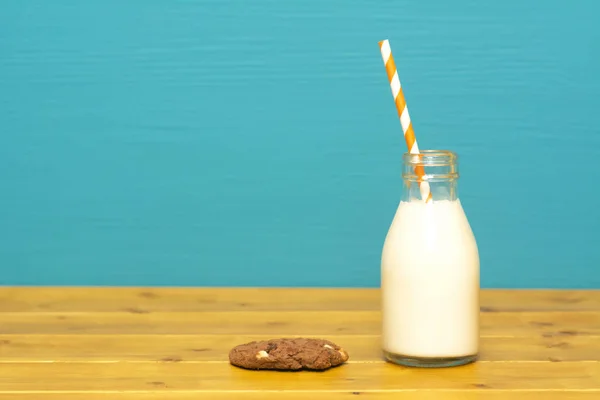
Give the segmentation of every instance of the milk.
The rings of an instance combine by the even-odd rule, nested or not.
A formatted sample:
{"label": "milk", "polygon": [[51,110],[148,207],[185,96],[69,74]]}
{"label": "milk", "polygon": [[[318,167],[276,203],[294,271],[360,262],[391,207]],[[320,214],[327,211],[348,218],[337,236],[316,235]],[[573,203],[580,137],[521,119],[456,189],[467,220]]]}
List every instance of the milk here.
{"label": "milk", "polygon": [[428,202],[420,200],[400,202],[384,243],[381,262],[382,312],[382,344],[384,352],[411,358],[451,358],[471,356],[478,354],[479,324],[479,257],[476,241],[459,199]]}

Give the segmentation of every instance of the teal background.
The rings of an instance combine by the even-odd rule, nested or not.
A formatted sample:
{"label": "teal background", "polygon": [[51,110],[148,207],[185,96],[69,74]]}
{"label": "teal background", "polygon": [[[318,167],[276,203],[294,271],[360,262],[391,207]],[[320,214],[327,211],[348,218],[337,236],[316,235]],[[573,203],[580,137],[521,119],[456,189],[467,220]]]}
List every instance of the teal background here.
{"label": "teal background", "polygon": [[400,196],[400,157],[405,145],[376,42],[389,38],[421,148],[450,148],[461,155],[461,197],[481,249],[482,287],[600,287],[599,219],[600,135],[597,121],[600,104],[600,3],[592,1],[483,1],[155,0],[3,0],[0,7],[0,285],[78,285],[378,286],[380,249]]}

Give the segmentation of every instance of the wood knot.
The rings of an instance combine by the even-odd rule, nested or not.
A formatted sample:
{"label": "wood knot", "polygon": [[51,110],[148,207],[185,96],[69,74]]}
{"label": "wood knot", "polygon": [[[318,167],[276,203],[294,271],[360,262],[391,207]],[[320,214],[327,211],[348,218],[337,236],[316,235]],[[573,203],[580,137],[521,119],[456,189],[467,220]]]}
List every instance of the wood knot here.
{"label": "wood knot", "polygon": [[161,381],[150,381],[152,382],[147,382],[148,385],[159,387],[159,386],[162,387],[166,388],[168,387],[166,383]]}
{"label": "wood knot", "polygon": [[288,325],[288,323],[280,321],[270,321],[266,323],[268,324],[267,325],[271,327],[279,327]]}
{"label": "wood knot", "polygon": [[481,389],[490,389],[491,387],[489,385],[480,383],[479,383],[472,384],[473,387]]}
{"label": "wood knot", "polygon": [[579,334],[577,331],[565,330],[558,332],[559,336],[575,336]]}
{"label": "wood knot", "polygon": [[133,307],[129,308],[126,308],[123,310],[134,314],[146,314],[150,313],[150,311],[139,308]]}
{"label": "wood knot", "polygon": [[567,348],[570,346],[569,343],[563,342],[559,342],[557,343],[552,343],[547,345],[546,347],[549,348]]}
{"label": "wood knot", "polygon": [[549,322],[545,322],[531,321],[530,324],[531,325],[539,327],[547,327],[554,326],[554,324]]}
{"label": "wood knot", "polygon": [[565,331],[551,332],[546,332],[542,333],[542,337],[546,338],[559,337],[572,336],[576,336],[580,334],[580,332],[567,330],[563,330]]}
{"label": "wood knot", "polygon": [[571,304],[576,304],[582,302],[584,299],[577,297],[570,297],[572,298],[567,297],[561,298],[563,297],[556,297],[551,299],[553,302]]}
{"label": "wood knot", "polygon": [[166,357],[159,360],[159,361],[164,362],[181,362],[183,358],[175,356],[173,357]]}

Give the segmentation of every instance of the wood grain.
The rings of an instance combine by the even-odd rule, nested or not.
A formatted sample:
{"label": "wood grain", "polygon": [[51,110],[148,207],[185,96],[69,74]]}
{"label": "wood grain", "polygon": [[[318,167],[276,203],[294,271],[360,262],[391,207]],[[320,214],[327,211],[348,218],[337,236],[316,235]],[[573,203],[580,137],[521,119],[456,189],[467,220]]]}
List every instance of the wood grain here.
{"label": "wood grain", "polygon": [[[123,361],[138,362],[228,362],[228,351],[236,345],[254,340],[265,340],[273,337],[268,335],[105,335],[0,335],[0,363],[21,362],[115,362]],[[506,338],[482,337],[480,361],[591,361],[600,360],[600,337],[574,336],[547,337],[536,336]],[[350,363],[371,362],[382,362],[379,336],[365,336],[357,335],[335,336],[318,335],[318,337],[328,339],[343,346],[350,354]]]}
{"label": "wood grain", "polygon": [[[0,399],[97,400],[108,397],[120,400],[140,400],[208,398],[213,399],[350,399],[354,398],[428,400],[443,398],[452,400],[491,399],[596,399],[600,394],[600,312],[596,307],[597,294],[585,291],[482,291],[481,354],[477,363],[461,367],[435,370],[405,368],[384,362],[380,350],[380,316],[376,291],[368,289],[163,289],[125,288],[120,289],[46,288],[38,292],[27,288],[2,288],[0,294]],[[228,350],[236,344],[281,336],[310,336],[327,338],[345,347],[352,356],[347,364],[323,373],[286,373],[245,371],[231,366],[227,358]]]}
{"label": "wood grain", "polygon": [[61,392],[57,393],[41,392],[0,393],[1,400],[54,400],[104,400],[108,398],[118,400],[193,400],[204,399],[227,400],[233,399],[250,400],[307,400],[355,400],[359,399],[384,400],[392,399],[415,400],[502,400],[510,399],[523,400],[597,400],[600,395],[600,391],[593,390],[589,391],[563,389],[555,390],[524,391],[514,390],[474,389],[467,391],[429,390],[420,391],[402,390],[395,390],[382,392],[370,391],[343,391],[339,392],[325,391],[297,392],[288,391],[284,392],[245,391],[229,392],[177,391],[134,392],[102,391],[98,393],[86,391],[82,393]]}
{"label": "wood grain", "polygon": [[49,390],[73,391],[94,390],[200,390],[204,391],[293,390],[341,391],[443,389],[466,390],[477,388],[500,389],[562,389],[566,388],[593,389],[600,387],[600,362],[588,362],[553,363],[549,362],[511,362],[477,363],[459,368],[437,369],[419,369],[405,368],[387,363],[365,363],[349,364],[321,373],[298,373],[257,372],[242,370],[224,363],[137,363],[15,363],[3,369],[0,381],[0,391]]}
{"label": "wood grain", "polygon": [[[109,312],[130,311],[147,312],[166,311],[173,312],[198,311],[375,311],[380,309],[379,289],[357,289],[335,288],[330,289],[306,288],[140,288],[22,287],[0,287],[0,312]],[[483,312],[554,311],[600,311],[600,291],[583,290],[579,291],[567,290],[498,290],[486,289],[481,292],[481,307]],[[277,301],[283,298],[287,301]]]}
{"label": "wood grain", "polygon": [[[162,312],[142,313],[133,310],[132,312],[72,313],[24,313],[8,312],[0,313],[0,334],[213,334],[236,334],[300,335],[380,334],[380,313],[376,311],[323,311],[203,312]],[[600,335],[600,312],[583,311],[579,312],[502,312],[481,314],[481,336],[555,336]]]}

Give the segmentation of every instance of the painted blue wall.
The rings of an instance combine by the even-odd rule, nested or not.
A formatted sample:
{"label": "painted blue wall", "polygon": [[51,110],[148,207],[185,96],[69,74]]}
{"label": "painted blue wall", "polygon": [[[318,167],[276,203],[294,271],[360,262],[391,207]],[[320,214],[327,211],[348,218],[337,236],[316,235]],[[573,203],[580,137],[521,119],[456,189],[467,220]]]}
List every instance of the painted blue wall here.
{"label": "painted blue wall", "polygon": [[480,246],[483,287],[600,287],[599,207],[600,131],[597,119],[600,102],[600,50],[599,3],[592,1],[464,1],[176,0],[4,0],[0,6],[0,283],[52,285],[195,285],[378,286],[380,249],[400,195],[400,154],[406,150],[376,42],[390,39],[421,148],[451,148],[462,156],[461,196]]}

